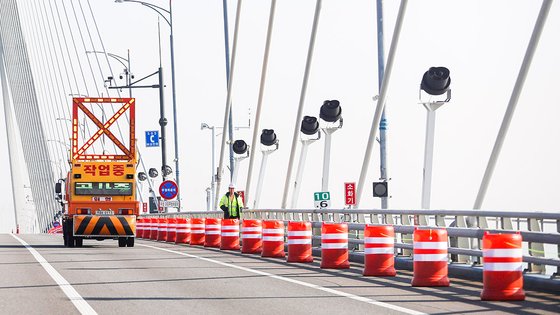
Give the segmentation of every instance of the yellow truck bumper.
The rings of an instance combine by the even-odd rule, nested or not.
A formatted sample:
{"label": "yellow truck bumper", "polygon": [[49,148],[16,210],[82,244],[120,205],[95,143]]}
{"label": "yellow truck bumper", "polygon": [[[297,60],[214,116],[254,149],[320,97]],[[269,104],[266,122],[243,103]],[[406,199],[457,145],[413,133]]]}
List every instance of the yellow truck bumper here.
{"label": "yellow truck bumper", "polygon": [[118,215],[108,216],[86,215],[75,215],[73,218],[73,228],[74,236],[99,237],[108,237],[112,236],[117,237],[132,237],[136,235],[136,216],[132,215]]}

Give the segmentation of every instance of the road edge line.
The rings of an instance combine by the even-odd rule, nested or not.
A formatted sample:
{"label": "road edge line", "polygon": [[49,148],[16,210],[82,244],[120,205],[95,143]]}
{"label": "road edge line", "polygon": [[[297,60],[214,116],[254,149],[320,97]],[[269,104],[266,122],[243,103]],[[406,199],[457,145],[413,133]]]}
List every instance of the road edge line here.
{"label": "road edge line", "polygon": [[10,234],[17,240],[33,255],[36,260],[44,269],[49,275],[58,285],[64,293],[68,298],[74,305],[81,314],[94,315],[98,314],[83,298],[65,278],[63,278],[61,274],[53,268],[42,255],[30,245],[22,239],[17,236],[13,234]]}

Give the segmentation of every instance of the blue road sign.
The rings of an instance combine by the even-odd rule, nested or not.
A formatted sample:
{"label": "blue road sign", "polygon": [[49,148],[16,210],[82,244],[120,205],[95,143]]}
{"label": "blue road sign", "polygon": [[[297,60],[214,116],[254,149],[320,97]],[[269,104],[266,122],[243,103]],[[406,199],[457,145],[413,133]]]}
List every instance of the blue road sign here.
{"label": "blue road sign", "polygon": [[161,197],[167,200],[172,199],[176,197],[178,193],[178,187],[176,183],[172,181],[168,180],[162,182],[159,188],[159,190]]}
{"label": "blue road sign", "polygon": [[147,131],[145,132],[146,138],[146,147],[159,147],[159,131],[155,130],[157,131]]}

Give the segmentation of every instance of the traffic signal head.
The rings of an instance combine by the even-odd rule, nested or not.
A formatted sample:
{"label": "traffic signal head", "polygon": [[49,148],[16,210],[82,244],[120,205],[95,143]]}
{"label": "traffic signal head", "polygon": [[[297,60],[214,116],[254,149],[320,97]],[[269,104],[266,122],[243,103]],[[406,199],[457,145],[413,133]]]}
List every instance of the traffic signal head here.
{"label": "traffic signal head", "polygon": [[447,68],[443,67],[432,67],[424,73],[421,83],[421,89],[427,93],[431,95],[441,95],[445,93],[449,90],[451,80],[450,77],[450,72]]}
{"label": "traffic signal head", "polygon": [[388,197],[388,182],[373,182],[373,197]]}

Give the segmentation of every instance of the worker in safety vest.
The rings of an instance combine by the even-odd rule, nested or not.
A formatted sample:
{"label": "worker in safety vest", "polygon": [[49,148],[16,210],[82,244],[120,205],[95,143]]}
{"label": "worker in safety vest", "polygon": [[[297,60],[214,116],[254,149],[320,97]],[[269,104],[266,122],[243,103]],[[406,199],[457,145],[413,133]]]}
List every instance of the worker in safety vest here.
{"label": "worker in safety vest", "polygon": [[243,202],[241,198],[239,198],[239,194],[234,191],[235,188],[233,184],[229,184],[229,190],[221,199],[219,206],[224,212],[224,218],[226,219],[230,218],[232,219],[236,218],[240,218],[240,213],[243,207]]}

